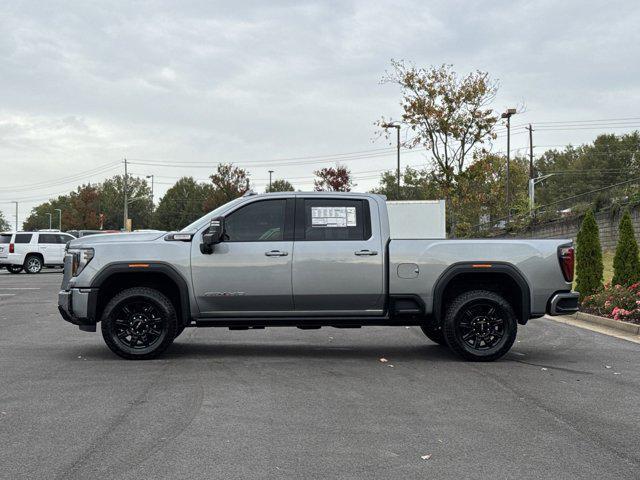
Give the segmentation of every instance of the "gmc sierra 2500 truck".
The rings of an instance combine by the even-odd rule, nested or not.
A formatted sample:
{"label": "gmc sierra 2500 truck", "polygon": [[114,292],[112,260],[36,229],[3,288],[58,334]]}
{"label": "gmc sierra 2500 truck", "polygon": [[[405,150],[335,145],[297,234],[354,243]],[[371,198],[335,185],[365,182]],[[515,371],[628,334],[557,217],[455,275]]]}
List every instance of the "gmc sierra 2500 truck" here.
{"label": "gmc sierra 2500 truck", "polygon": [[284,326],[313,329],[327,326],[345,328],[373,325],[398,326],[419,326],[430,340],[446,345],[466,360],[489,361],[502,357],[514,343],[518,327],[539,316],[575,313],[579,295],[572,291],[574,253],[570,240],[484,240],[396,239],[390,234],[385,197],[366,193],[298,192],[255,195],[251,192],[220,207],[178,232],[95,235],[72,240],[67,246],[63,280],[58,302],[62,317],[85,331],[95,332],[99,321],[103,337],[110,350],[127,359],[147,359],[161,354],[187,326],[244,329]]}

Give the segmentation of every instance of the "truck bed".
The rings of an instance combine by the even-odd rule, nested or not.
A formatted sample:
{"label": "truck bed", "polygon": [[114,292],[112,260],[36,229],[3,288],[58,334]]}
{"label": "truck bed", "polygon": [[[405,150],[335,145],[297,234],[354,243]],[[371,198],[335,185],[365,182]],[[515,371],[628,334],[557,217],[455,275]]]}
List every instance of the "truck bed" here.
{"label": "truck bed", "polygon": [[[532,315],[541,315],[545,313],[548,301],[554,292],[571,290],[571,283],[565,281],[558,260],[558,248],[572,241],[568,239],[538,240],[534,239],[503,240],[499,239],[443,240],[414,239],[410,240],[391,240],[389,246],[389,294],[394,295],[416,295],[423,300],[426,314],[432,313],[435,288],[438,281],[448,269],[462,264],[489,271],[502,264],[511,266],[520,273],[526,283],[530,293]],[[483,288],[480,283],[477,288]]]}

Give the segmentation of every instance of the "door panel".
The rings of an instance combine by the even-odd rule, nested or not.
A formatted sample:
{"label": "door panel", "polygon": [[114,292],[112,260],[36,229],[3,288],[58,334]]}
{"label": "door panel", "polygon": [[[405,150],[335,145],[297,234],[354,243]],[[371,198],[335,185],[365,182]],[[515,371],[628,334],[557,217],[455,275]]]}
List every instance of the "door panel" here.
{"label": "door panel", "polygon": [[[259,316],[262,312],[289,311],[293,309],[291,281],[291,270],[293,241],[280,242],[223,242],[215,246],[214,254],[208,255],[202,254],[195,244],[192,249],[192,273],[195,291],[201,313],[209,315],[226,315],[236,312],[242,312],[247,315],[252,312]],[[287,256],[267,256],[273,251],[279,251]]]}
{"label": "door panel", "polygon": [[195,239],[192,248],[192,275],[196,297],[201,313],[206,316],[251,316],[274,315],[278,312],[291,312],[293,308],[293,298],[291,282],[291,273],[293,253],[293,215],[295,204],[293,199],[257,200],[241,206],[226,216],[224,241],[216,245],[212,254],[202,254]]}
{"label": "door panel", "polygon": [[384,266],[385,252],[380,235],[379,220],[376,205],[369,204],[367,199],[360,200],[324,199],[312,198],[298,201],[296,213],[296,240],[294,246],[294,258],[292,278],[295,307],[297,311],[312,311],[327,314],[382,314],[384,306]]}
{"label": "door panel", "polygon": [[57,235],[49,233],[40,233],[38,240],[38,249],[42,256],[46,265],[61,263],[63,263],[57,259],[60,257],[60,245],[58,241]]}

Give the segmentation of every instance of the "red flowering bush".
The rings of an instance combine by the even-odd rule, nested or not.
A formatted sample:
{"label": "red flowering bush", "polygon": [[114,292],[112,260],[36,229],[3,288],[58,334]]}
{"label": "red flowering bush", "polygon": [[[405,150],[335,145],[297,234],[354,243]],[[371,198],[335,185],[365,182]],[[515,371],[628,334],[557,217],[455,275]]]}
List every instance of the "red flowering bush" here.
{"label": "red flowering bush", "polygon": [[581,305],[581,310],[589,313],[623,321],[640,324],[640,282],[625,287],[617,285],[606,284],[603,289],[594,294],[584,298]]}

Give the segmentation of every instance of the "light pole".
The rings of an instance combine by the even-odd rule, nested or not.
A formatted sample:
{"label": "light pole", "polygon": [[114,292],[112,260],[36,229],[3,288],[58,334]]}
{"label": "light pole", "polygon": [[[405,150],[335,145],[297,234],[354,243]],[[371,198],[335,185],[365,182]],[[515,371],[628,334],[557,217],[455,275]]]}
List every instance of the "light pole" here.
{"label": "light pole", "polygon": [[395,123],[387,123],[380,125],[384,128],[395,128],[397,132],[397,190],[397,199],[399,200],[401,196],[400,183],[400,129],[401,127],[399,123],[393,122]]}
{"label": "light pole", "polygon": [[269,192],[271,192],[272,184],[272,175],[274,172],[274,170],[269,170]]}
{"label": "light pole", "polygon": [[507,217],[507,224],[509,223],[510,217],[510,119],[512,115],[516,114],[516,108],[508,108],[500,117],[507,120],[507,152],[506,175],[506,195]]}
{"label": "light pole", "polygon": [[151,179],[151,196],[152,202],[153,204],[154,196],[154,175],[152,174],[153,175],[148,175],[147,174],[146,179]]}
{"label": "light pole", "polygon": [[15,203],[15,230],[17,233],[19,229],[18,226],[18,202],[16,201],[11,202],[14,203]]}
{"label": "light pole", "polygon": [[59,213],[59,230],[62,231],[62,225],[61,221],[62,217],[62,210],[58,208],[53,209]]}
{"label": "light pole", "polygon": [[52,228],[52,214],[48,212],[45,214],[49,216],[49,230],[53,229]]}

